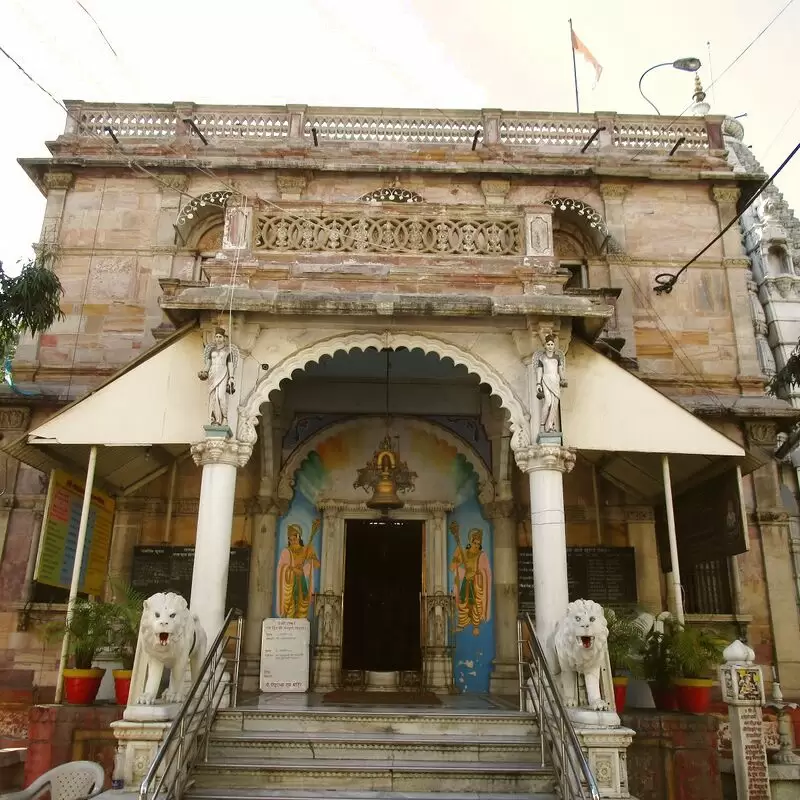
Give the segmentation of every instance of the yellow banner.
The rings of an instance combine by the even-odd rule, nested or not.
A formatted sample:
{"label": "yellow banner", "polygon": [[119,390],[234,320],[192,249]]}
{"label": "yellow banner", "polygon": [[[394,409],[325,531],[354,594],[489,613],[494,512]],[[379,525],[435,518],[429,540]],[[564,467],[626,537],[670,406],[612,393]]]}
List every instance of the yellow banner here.
{"label": "yellow banner", "polygon": [[[66,588],[70,587],[75,559],[85,483],[61,471],[54,471],[52,478],[50,498],[37,567],[36,580],[47,585]],[[92,493],[79,586],[79,591],[95,595],[102,594],[107,568],[115,506],[115,501],[103,491],[95,488]]]}

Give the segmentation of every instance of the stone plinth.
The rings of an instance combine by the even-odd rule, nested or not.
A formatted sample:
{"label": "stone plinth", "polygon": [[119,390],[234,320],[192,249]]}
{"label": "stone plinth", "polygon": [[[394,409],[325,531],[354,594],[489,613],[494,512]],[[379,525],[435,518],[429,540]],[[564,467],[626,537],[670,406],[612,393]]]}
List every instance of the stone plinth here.
{"label": "stone plinth", "polygon": [[154,759],[161,743],[164,739],[172,722],[139,722],[117,721],[111,725],[117,744],[117,749],[122,753],[123,763],[124,789],[130,791],[138,790]]}
{"label": "stone plinth", "polygon": [[722,800],[722,789],[717,752],[717,719],[708,716],[643,710],[622,714],[623,725],[637,732],[628,752],[628,771],[630,793],[641,800]]}
{"label": "stone plinth", "polygon": [[623,727],[581,727],[576,725],[576,733],[581,744],[587,755],[589,765],[596,780],[601,797],[617,800],[626,800],[631,797],[629,784],[627,752],[635,735],[633,730]]}

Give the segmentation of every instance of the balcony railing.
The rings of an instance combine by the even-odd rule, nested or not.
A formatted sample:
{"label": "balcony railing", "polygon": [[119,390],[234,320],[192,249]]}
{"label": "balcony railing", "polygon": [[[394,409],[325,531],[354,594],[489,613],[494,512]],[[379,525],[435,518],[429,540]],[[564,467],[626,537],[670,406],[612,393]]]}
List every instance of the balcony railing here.
{"label": "balcony railing", "polygon": [[520,148],[585,148],[587,154],[617,148],[621,150],[671,150],[678,142],[683,150],[705,151],[722,149],[721,117],[689,117],[678,119],[634,115],[515,112],[492,110],[387,109],[295,106],[208,106],[176,103],[171,105],[102,104],[67,101],[69,115],[64,133],[69,136],[107,136],[111,130],[118,139],[167,139],[198,136],[189,120],[213,146],[224,148],[229,141],[260,143],[273,142],[304,146],[331,143],[360,143],[458,146],[467,148],[478,145]]}

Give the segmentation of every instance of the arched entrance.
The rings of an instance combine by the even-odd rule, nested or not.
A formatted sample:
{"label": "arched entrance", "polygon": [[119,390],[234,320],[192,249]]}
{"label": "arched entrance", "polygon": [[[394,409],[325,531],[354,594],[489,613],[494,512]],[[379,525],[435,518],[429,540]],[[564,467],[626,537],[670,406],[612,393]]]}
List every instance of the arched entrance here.
{"label": "arched entrance", "polygon": [[[365,687],[379,679],[399,688],[423,687],[437,691],[488,691],[495,653],[495,593],[493,501],[498,480],[507,484],[511,433],[507,416],[498,399],[476,375],[432,353],[406,349],[336,352],[279,383],[271,396],[270,412],[281,416],[280,469],[275,478],[275,495],[282,512],[275,524],[269,616],[306,617],[312,622],[312,687],[320,692],[347,685]],[[403,507],[384,514],[365,505],[370,496],[355,480],[388,433],[399,457],[415,475],[411,490],[402,495]]]}

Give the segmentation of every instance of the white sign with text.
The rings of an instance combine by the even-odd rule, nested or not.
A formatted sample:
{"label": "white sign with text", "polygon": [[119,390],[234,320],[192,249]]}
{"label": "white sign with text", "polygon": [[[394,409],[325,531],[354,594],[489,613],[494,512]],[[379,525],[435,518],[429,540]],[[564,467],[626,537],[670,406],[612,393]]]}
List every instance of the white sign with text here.
{"label": "white sign with text", "polygon": [[310,643],[310,622],[306,619],[267,618],[263,621],[260,674],[260,691],[265,692],[304,692],[308,690],[309,678]]}

